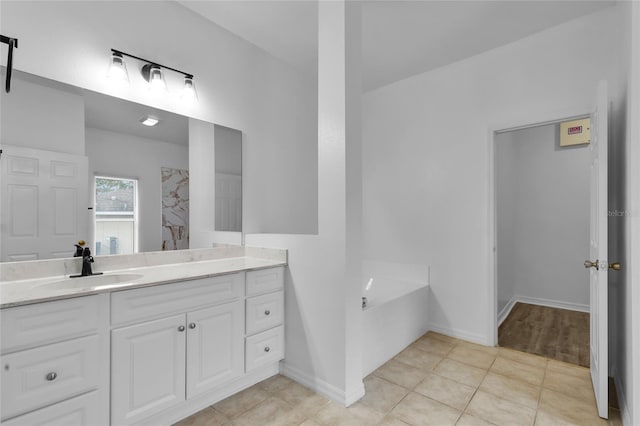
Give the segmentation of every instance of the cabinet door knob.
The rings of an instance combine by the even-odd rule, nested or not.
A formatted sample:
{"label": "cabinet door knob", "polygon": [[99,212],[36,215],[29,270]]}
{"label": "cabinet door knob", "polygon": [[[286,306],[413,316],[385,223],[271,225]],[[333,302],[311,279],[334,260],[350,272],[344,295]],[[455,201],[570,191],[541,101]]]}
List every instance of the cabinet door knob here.
{"label": "cabinet door knob", "polygon": [[190,329],[194,329],[196,328],[196,324],[194,323],[190,323],[189,326]]}
{"label": "cabinet door knob", "polygon": [[46,375],[46,380],[51,381],[55,380],[57,377],[57,373],[55,372],[51,372]]}
{"label": "cabinet door knob", "polygon": [[178,331],[180,332],[184,332],[185,331],[185,327],[186,326],[182,325],[178,327]]}
{"label": "cabinet door knob", "polygon": [[271,315],[270,314],[270,310],[265,310],[264,314],[267,316]]}
{"label": "cabinet door knob", "polygon": [[265,352],[269,352],[270,351],[270,347],[268,346],[267,345],[264,349]]}

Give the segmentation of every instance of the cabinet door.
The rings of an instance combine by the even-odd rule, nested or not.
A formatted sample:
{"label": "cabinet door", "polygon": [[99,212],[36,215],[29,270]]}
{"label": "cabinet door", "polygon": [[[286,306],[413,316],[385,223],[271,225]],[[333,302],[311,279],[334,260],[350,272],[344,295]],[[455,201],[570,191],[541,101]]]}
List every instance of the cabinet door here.
{"label": "cabinet door", "polygon": [[246,296],[253,296],[270,292],[282,289],[284,286],[284,267],[278,267],[268,268],[260,270],[248,271],[246,274]]}
{"label": "cabinet door", "polygon": [[112,335],[111,405],[112,414],[111,419],[112,424],[130,424],[185,400],[185,350],[186,338],[185,315],[178,315],[171,317],[113,330]]}
{"label": "cabinet door", "polygon": [[243,339],[244,323],[243,300],[191,312],[187,314],[188,333],[187,346],[187,397],[190,398],[234,378],[241,376],[244,371],[243,365],[244,355]]}
{"label": "cabinet door", "polygon": [[90,425],[93,426],[108,425],[108,419],[103,418],[102,411],[100,407],[102,402],[96,390],[89,393],[55,404],[49,406],[9,420],[2,423],[3,426],[82,426]]}
{"label": "cabinet door", "polygon": [[32,304],[10,308],[0,310],[1,342],[0,346],[3,353],[11,352],[28,347],[61,341],[80,336],[96,333],[100,327],[101,315],[103,311],[100,300],[98,296],[87,296],[63,300]]}
{"label": "cabinet door", "polygon": [[283,323],[284,313],[284,295],[282,290],[278,292],[247,298],[246,303],[246,332],[248,336],[274,327]]}
{"label": "cabinet door", "polygon": [[281,360],[284,356],[284,327],[280,326],[246,338],[246,371],[248,372],[252,370]]}
{"label": "cabinet door", "polygon": [[98,387],[99,383],[99,340],[97,335],[86,337],[39,347],[2,356],[2,379],[0,383],[2,407],[2,419],[12,417],[65,399]]}

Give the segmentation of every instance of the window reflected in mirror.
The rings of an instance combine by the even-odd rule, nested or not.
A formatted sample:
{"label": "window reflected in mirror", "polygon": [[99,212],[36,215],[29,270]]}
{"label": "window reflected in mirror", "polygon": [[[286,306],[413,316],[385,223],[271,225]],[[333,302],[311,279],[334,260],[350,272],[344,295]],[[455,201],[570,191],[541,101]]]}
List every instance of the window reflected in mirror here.
{"label": "window reflected in mirror", "polygon": [[137,202],[137,180],[111,177],[95,176],[95,194],[96,198],[95,217],[95,255],[102,255],[131,254],[138,252],[137,243],[137,219],[138,215]]}

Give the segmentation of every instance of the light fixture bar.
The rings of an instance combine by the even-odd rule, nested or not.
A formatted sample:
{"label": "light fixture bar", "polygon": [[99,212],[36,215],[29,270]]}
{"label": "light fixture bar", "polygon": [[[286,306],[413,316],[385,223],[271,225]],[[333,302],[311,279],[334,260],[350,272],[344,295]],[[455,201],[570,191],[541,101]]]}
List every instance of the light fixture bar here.
{"label": "light fixture bar", "polygon": [[165,65],[160,64],[154,61],[152,61],[133,55],[115,49],[111,49],[112,52],[121,55],[133,58],[143,62],[145,62],[151,65],[167,69],[176,72],[185,76],[193,79],[193,75]]}
{"label": "light fixture bar", "polygon": [[10,85],[12,73],[13,66],[12,61],[13,63],[13,49],[18,47],[18,39],[16,38],[8,37],[0,34],[0,42],[8,45],[8,53],[6,71],[5,89],[6,93],[10,93]]}

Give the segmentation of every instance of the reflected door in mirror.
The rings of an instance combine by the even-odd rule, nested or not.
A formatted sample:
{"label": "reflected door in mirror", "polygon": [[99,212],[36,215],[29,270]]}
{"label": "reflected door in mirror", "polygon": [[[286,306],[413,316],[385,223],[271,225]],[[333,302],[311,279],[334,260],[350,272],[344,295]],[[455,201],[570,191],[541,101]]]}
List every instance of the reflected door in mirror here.
{"label": "reflected door in mirror", "polygon": [[3,145],[1,172],[2,209],[1,214],[1,261],[16,261],[71,257],[74,252],[74,244],[79,240],[89,239],[85,233],[88,228],[88,204],[87,157],[36,149]]}

